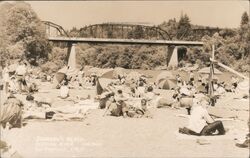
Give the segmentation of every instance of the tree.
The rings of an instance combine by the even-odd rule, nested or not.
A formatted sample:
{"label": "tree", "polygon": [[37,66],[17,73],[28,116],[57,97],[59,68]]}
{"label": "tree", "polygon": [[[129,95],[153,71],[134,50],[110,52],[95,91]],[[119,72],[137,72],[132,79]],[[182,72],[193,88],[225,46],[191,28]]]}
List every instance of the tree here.
{"label": "tree", "polygon": [[167,22],[163,22],[163,23],[159,25],[159,27],[167,32],[169,36],[169,40],[174,39],[176,39],[177,29],[178,24],[175,18],[173,19],[171,19]]}
{"label": "tree", "polygon": [[[51,47],[49,43],[46,38],[45,31],[45,30],[40,20],[36,14],[32,9],[30,5],[24,2],[15,2],[11,8],[8,11],[6,15],[6,19],[7,19],[5,24],[6,28],[6,32],[8,36],[8,40],[10,41],[10,45],[14,45],[17,43],[22,43],[23,45],[24,50],[23,54],[28,60],[32,58],[33,59],[37,62],[43,62],[47,60],[48,58],[48,54],[51,50]],[[15,52],[8,52],[11,53],[17,53]]]}
{"label": "tree", "polygon": [[183,14],[185,15],[181,15],[180,19],[178,23],[177,30],[177,39],[182,39],[188,36],[191,30],[191,26],[189,16],[188,18],[187,14]]}
{"label": "tree", "polygon": [[241,26],[247,24],[249,24],[249,17],[247,13],[248,12],[244,12],[242,15],[241,20]]}
{"label": "tree", "polygon": [[250,41],[250,30],[249,17],[247,13],[248,12],[244,12],[241,18],[241,25],[239,30],[239,34],[238,43],[241,51],[242,57],[241,55],[242,59],[248,58],[250,50],[249,39]]}
{"label": "tree", "polygon": [[80,37],[80,30],[79,30],[75,27],[73,27],[69,32],[69,36],[72,37]]}

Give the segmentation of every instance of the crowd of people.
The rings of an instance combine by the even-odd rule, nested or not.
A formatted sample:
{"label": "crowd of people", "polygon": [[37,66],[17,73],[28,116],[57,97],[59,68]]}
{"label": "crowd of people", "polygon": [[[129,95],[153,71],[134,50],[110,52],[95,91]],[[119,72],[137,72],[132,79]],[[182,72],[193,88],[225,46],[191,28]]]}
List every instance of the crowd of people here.
{"label": "crowd of people", "polygon": [[[216,79],[213,80],[214,97],[208,96],[209,88],[208,76],[200,75],[196,78],[193,71],[190,71],[188,80],[186,81],[178,74],[175,76],[176,86],[170,90],[173,92],[171,97],[167,97],[155,91],[160,88],[157,82],[149,82],[148,78],[141,74],[133,78],[127,76],[123,74],[119,74],[116,79],[113,79],[107,86],[103,86],[100,81],[101,77],[94,73],[86,75],[82,67],[75,75],[60,74],[59,80],[57,74],[52,76],[44,74],[40,77],[41,82],[53,82],[57,77],[55,88],[59,89],[59,94],[58,99],[69,100],[73,100],[74,106],[65,105],[61,107],[53,107],[50,99],[34,97],[34,93],[38,91],[39,83],[36,82],[37,76],[32,73],[26,62],[20,60],[13,74],[9,67],[8,62],[1,71],[2,81],[2,89],[5,99],[1,103],[0,120],[1,128],[6,128],[21,127],[23,118],[49,119],[56,118],[62,119],[64,118],[71,119],[82,118],[87,108],[79,105],[80,103],[84,105],[90,104],[94,106],[87,109],[96,108],[104,109],[103,117],[109,115],[111,116],[128,118],[153,118],[150,108],[163,108],[168,107],[174,109],[185,108],[189,117],[189,124],[185,127],[179,128],[179,132],[184,134],[200,136],[213,135],[224,135],[226,131],[221,121],[215,121],[209,114],[207,109],[210,105],[214,106],[217,98],[228,92],[236,92],[239,81],[240,82],[239,78],[232,76],[232,81],[231,85],[226,84]],[[96,96],[91,100],[90,96],[83,98],[70,96],[70,88],[92,89],[96,87]],[[26,95],[26,100],[24,104],[14,94],[19,94]],[[249,147],[249,136],[247,143],[243,145],[238,144],[239,147],[245,146]]]}

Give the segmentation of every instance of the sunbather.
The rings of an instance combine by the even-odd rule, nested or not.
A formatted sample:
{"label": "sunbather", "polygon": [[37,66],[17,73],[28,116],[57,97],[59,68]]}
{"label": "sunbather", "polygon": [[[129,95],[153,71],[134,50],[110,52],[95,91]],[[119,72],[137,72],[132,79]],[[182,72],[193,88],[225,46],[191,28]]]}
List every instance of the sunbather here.
{"label": "sunbather", "polygon": [[65,98],[69,97],[69,92],[68,83],[66,80],[64,83],[60,88],[60,98],[63,99],[67,99]]}
{"label": "sunbather", "polygon": [[17,127],[19,127],[19,129],[22,125],[22,111],[23,103],[12,94],[8,97],[8,98],[6,102],[1,106],[0,115],[0,125],[4,128],[5,128],[7,123],[10,125],[10,128]]}
{"label": "sunbather", "polygon": [[[250,146],[250,132],[248,132],[248,133],[246,136],[245,140],[241,143],[238,143],[234,144],[238,147],[243,148],[249,148]],[[248,121],[248,131],[250,130],[250,118]]]}
{"label": "sunbather", "polygon": [[189,124],[188,126],[183,128],[179,128],[179,132],[182,133],[190,135],[205,136],[210,135],[214,135],[216,131],[217,133],[215,134],[219,135],[223,135],[225,134],[225,130],[223,125],[221,121],[214,121],[210,115],[209,115],[207,110],[208,104],[207,100],[203,98],[199,101],[195,101],[193,106],[192,108],[191,115],[189,119]]}
{"label": "sunbather", "polygon": [[124,102],[128,100],[128,98],[123,95],[123,91],[122,90],[118,90],[118,92],[117,90],[114,96],[112,92],[110,98],[110,99],[107,104],[106,109],[106,110],[105,114],[108,110],[111,114],[111,115],[116,116],[120,116],[127,117],[128,107],[127,109],[127,104]]}

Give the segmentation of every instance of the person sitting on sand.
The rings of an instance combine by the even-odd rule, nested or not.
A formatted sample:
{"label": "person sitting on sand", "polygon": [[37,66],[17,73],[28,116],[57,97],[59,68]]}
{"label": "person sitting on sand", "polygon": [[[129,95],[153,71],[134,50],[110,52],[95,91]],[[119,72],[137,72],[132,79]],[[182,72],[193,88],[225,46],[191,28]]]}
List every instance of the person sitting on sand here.
{"label": "person sitting on sand", "polygon": [[177,85],[179,88],[182,84],[182,79],[180,75],[178,73],[176,76]]}
{"label": "person sitting on sand", "polygon": [[202,78],[203,78],[201,74],[198,74],[198,79],[196,80],[200,83],[202,83]]}
{"label": "person sitting on sand", "polygon": [[110,97],[115,95],[113,94],[115,93],[108,91],[104,91],[99,97],[99,108],[102,109],[106,108],[106,105],[109,103],[107,103]]}
{"label": "person sitting on sand", "polygon": [[193,99],[194,95],[192,91],[188,89],[187,85],[183,85],[180,89],[177,89],[177,96],[176,96],[179,103],[180,108],[181,107],[185,107],[187,110],[189,116],[190,114],[190,113],[193,103]]}
{"label": "person sitting on sand", "polygon": [[157,102],[156,99],[159,94],[153,92],[153,90],[154,90],[152,86],[149,86],[147,89],[146,93],[144,94],[143,98],[147,100],[149,107],[156,107],[157,106],[156,103]]}
{"label": "person sitting on sand", "polygon": [[38,87],[36,83],[31,83],[28,87],[28,92],[31,93],[38,92]]}
{"label": "person sitting on sand", "polygon": [[148,105],[147,100],[146,99],[142,99],[141,102],[141,108],[136,111],[135,111],[137,115],[138,118],[138,114],[140,114],[139,117],[152,118],[152,116],[147,107]]}
{"label": "person sitting on sand", "polygon": [[237,88],[239,80],[238,79],[236,76],[232,76],[231,78],[232,88],[235,89]]}
{"label": "person sitting on sand", "polygon": [[130,87],[130,91],[129,95],[131,98],[135,98],[137,96],[135,88]]}
{"label": "person sitting on sand", "polygon": [[192,70],[191,70],[189,74],[189,83],[194,84],[194,74]]}
{"label": "person sitting on sand", "polygon": [[213,95],[224,95],[226,92],[226,90],[224,89],[222,84],[218,84],[217,90],[216,88],[215,90],[215,94]]}
{"label": "person sitting on sand", "polygon": [[191,135],[202,136],[214,135],[217,130],[216,136],[217,135],[223,135],[225,134],[225,130],[222,122],[220,121],[214,121],[210,115],[208,113],[207,109],[208,105],[209,105],[207,100],[204,98],[203,97],[200,101],[196,100],[192,108],[191,115],[189,118],[189,124],[188,126],[183,128],[179,128],[179,132],[185,134]]}
{"label": "person sitting on sand", "polygon": [[122,111],[122,113],[123,117],[127,117],[127,106],[125,102],[126,101],[129,99],[125,97],[122,90],[119,89],[115,95],[114,94],[114,98],[116,102],[118,109],[121,109]]}
{"label": "person sitting on sand", "polygon": [[121,85],[125,84],[126,80],[126,77],[123,75],[118,75],[119,84]]}
{"label": "person sitting on sand", "polygon": [[114,98],[114,92],[110,97],[106,103],[107,103],[105,109],[106,107],[106,110],[103,116],[104,116],[109,113],[111,114],[109,115],[116,116],[120,116],[121,110],[122,109],[118,109],[117,106],[116,102]]}
{"label": "person sitting on sand", "polygon": [[66,80],[60,88],[60,98],[63,99],[67,99],[65,98],[69,97],[69,92],[68,83]]}
{"label": "person sitting on sand", "polygon": [[13,76],[10,78],[9,87],[9,91],[14,94],[15,93],[17,93],[18,89],[16,84],[16,80],[15,76]]}
{"label": "person sitting on sand", "polygon": [[11,126],[9,128],[17,127],[20,128],[22,125],[22,115],[23,103],[12,94],[10,94],[10,95],[7,99],[5,103],[0,107],[0,125],[4,128],[6,127],[7,123]]}
{"label": "person sitting on sand", "polygon": [[[128,109],[125,102],[124,101],[126,100],[122,99],[124,97],[121,97],[122,92],[120,91],[118,92],[120,96],[116,97],[113,95],[111,95],[108,104],[107,102],[106,110],[104,114],[104,116],[109,112],[111,116],[118,116],[116,117],[120,116],[127,117],[128,115],[127,116],[128,112]],[[116,100],[117,99],[119,100]]]}
{"label": "person sitting on sand", "polygon": [[144,82],[140,81],[142,82],[139,82],[139,84],[137,88],[137,97],[141,98],[145,92],[145,89]]}
{"label": "person sitting on sand", "polygon": [[91,77],[91,86],[96,86],[96,81],[97,75],[96,74],[92,74]]}

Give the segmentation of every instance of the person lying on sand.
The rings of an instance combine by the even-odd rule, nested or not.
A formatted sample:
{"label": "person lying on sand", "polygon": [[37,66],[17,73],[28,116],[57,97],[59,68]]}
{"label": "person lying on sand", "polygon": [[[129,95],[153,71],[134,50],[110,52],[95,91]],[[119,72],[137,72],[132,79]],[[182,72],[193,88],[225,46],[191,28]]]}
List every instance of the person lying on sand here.
{"label": "person lying on sand", "polygon": [[84,100],[76,104],[70,105],[64,105],[56,107],[47,107],[41,108],[43,107],[38,108],[34,108],[30,110],[25,111],[24,115],[23,116],[24,119],[43,119],[62,120],[79,120],[83,119],[87,111],[91,109],[96,109],[98,108],[98,104],[93,100],[87,99],[89,100]]}
{"label": "person lying on sand", "polygon": [[143,98],[144,100],[145,98],[148,103],[148,107],[150,108],[151,107],[157,108],[168,107],[173,107],[174,104],[172,103],[177,102],[173,99],[168,99],[161,96],[160,95],[159,93],[154,92],[154,88],[151,86],[150,85],[147,89],[146,93],[144,93]]}
{"label": "person lying on sand", "polygon": [[250,120],[249,118],[247,125],[248,123],[248,134],[246,136],[244,141],[240,143],[240,142],[235,144],[237,147],[242,148],[249,148],[250,146],[250,131],[249,133],[250,129]]}
{"label": "person lying on sand", "polygon": [[27,95],[26,99],[28,102],[26,106],[25,104],[26,109],[35,108],[40,108],[38,107],[45,108],[51,107],[51,100],[45,98],[41,98],[37,97],[36,98],[30,94],[28,95]]}
{"label": "person lying on sand", "polygon": [[202,98],[200,101],[196,100],[192,108],[191,115],[189,118],[189,124],[188,126],[183,128],[179,128],[179,133],[183,133],[184,134],[200,136],[217,135],[223,135],[226,133],[223,125],[221,121],[214,121],[210,115],[208,113],[207,108],[209,104],[206,98]]}

